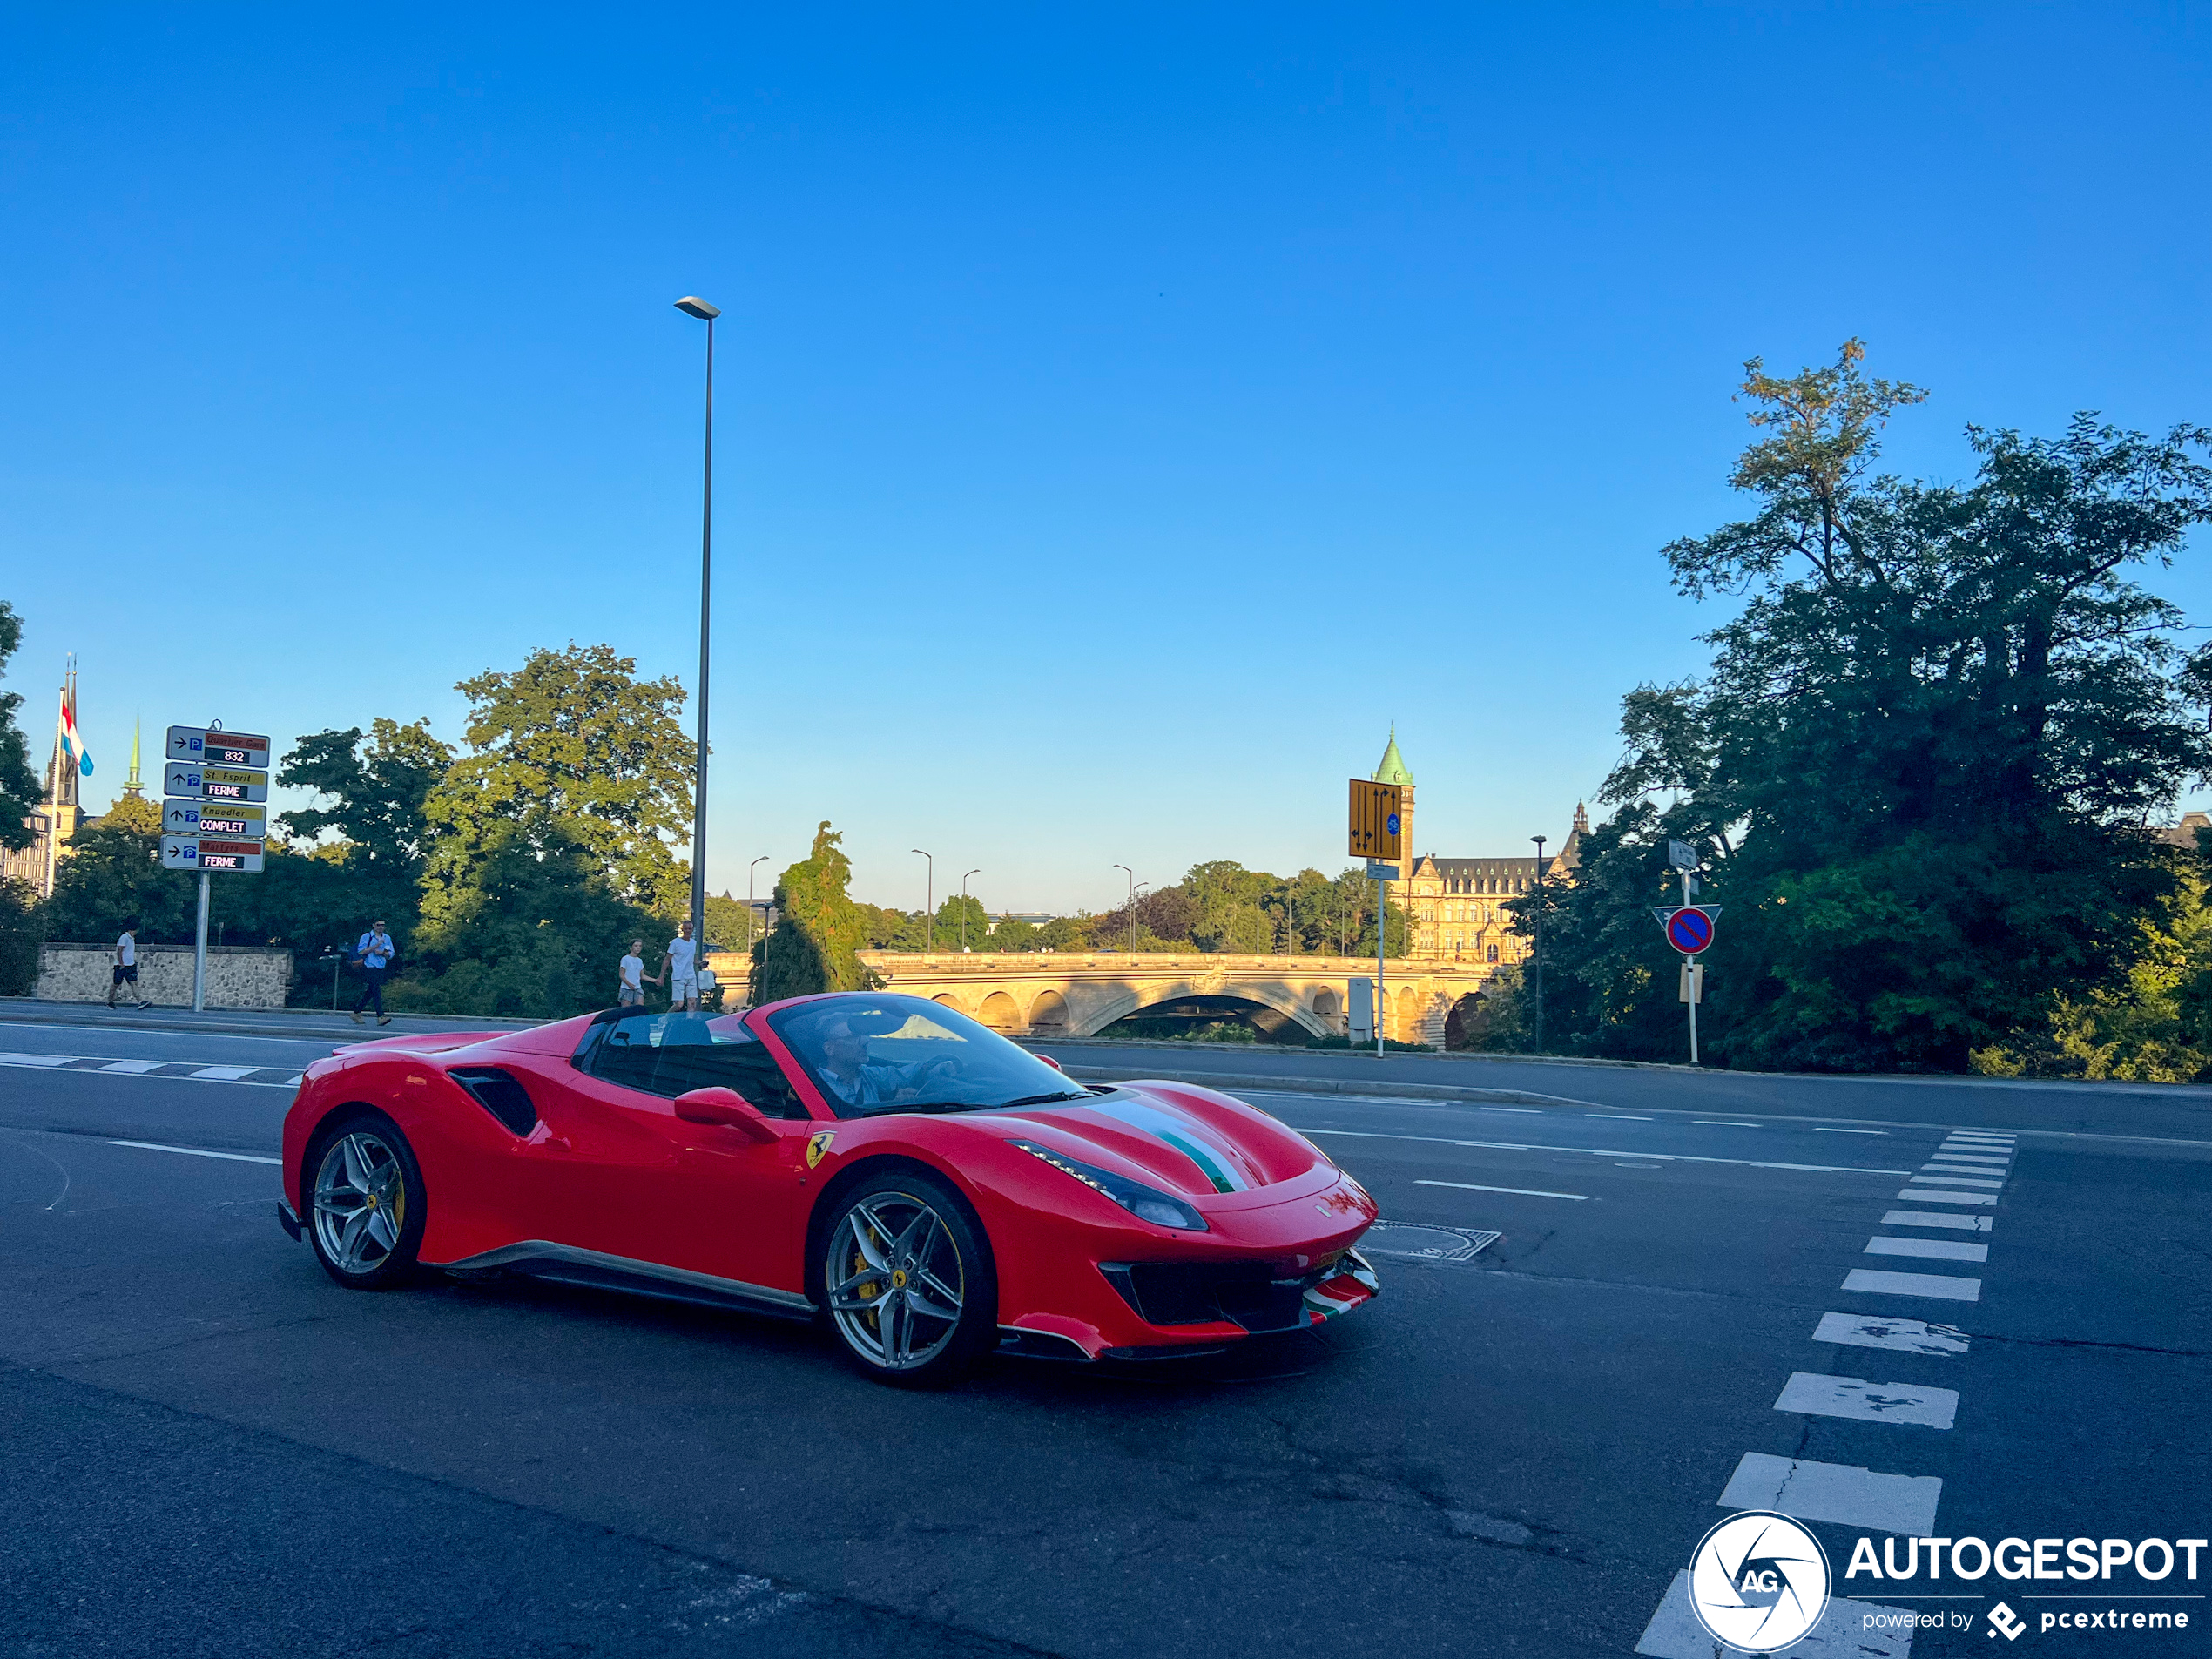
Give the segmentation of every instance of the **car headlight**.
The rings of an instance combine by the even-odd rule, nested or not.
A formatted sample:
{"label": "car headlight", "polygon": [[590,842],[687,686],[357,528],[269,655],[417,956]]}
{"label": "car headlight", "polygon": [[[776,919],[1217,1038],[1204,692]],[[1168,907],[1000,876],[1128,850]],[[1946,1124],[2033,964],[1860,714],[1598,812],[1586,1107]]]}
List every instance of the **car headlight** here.
{"label": "car headlight", "polygon": [[1070,1157],[1032,1141],[1016,1139],[1011,1143],[1097,1191],[1141,1219],[1166,1227],[1190,1231],[1209,1231],[1206,1221],[1192,1206],[1180,1199],[1147,1185]]}

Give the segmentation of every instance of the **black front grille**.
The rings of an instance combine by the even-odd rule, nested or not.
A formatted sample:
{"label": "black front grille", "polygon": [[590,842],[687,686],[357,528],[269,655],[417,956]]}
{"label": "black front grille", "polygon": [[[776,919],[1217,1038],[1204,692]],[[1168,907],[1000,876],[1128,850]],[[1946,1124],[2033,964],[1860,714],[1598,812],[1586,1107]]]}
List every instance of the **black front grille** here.
{"label": "black front grille", "polygon": [[1164,1327],[1229,1321],[1255,1333],[1300,1329],[1307,1323],[1302,1298],[1312,1276],[1278,1278],[1268,1263],[1102,1263],[1102,1271],[1136,1312],[1149,1324]]}

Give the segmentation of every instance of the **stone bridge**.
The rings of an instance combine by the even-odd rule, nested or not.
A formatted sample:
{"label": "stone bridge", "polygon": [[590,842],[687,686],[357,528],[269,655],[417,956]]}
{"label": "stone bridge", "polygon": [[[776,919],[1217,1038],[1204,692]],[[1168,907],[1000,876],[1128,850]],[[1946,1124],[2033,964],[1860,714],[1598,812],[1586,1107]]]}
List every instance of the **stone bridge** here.
{"label": "stone bridge", "polygon": [[[1147,1014],[1247,1018],[1271,1038],[1293,1025],[1312,1037],[1347,1035],[1350,979],[1374,977],[1375,962],[1369,958],[1096,952],[928,954],[867,950],[860,958],[897,991],[930,997],[1011,1035],[1041,1038],[1090,1036],[1126,1015]],[[1468,963],[1415,958],[1388,964],[1385,1034],[1394,1040],[1444,1047],[1447,1022],[1456,1005],[1479,990],[1495,969]]]}

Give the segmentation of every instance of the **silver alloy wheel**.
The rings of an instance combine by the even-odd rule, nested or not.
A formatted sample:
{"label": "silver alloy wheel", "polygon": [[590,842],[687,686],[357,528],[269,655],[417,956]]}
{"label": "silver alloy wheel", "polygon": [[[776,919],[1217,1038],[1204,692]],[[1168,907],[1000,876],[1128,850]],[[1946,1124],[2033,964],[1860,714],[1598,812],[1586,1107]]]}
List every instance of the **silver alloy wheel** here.
{"label": "silver alloy wheel", "polygon": [[866,1360],[887,1371],[910,1370],[926,1364],[948,1348],[958,1330],[966,1285],[958,1245],[931,1203],[909,1193],[884,1190],[860,1199],[840,1221],[830,1239],[826,1278],[829,1309],[846,1342]]}
{"label": "silver alloy wheel", "polygon": [[364,1130],[344,1134],[327,1150],[317,1175],[313,1198],[313,1218],[317,1238],[327,1259],[348,1275],[364,1276],[383,1264],[396,1246],[405,1225],[407,1193],[403,1167],[391,1146],[374,1132]]}

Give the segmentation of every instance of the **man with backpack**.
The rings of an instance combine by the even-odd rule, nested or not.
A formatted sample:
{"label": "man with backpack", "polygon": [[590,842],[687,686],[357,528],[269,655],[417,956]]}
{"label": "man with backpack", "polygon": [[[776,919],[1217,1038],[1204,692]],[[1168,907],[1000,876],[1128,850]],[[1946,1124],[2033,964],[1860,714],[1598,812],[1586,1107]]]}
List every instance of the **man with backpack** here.
{"label": "man with backpack", "polygon": [[355,948],[354,961],[361,971],[365,987],[351,1015],[356,1025],[362,1023],[362,1009],[374,1000],[380,1026],[391,1023],[382,1002],[382,988],[388,968],[395,955],[395,946],[387,930],[384,920],[374,921],[370,930],[362,935]]}

